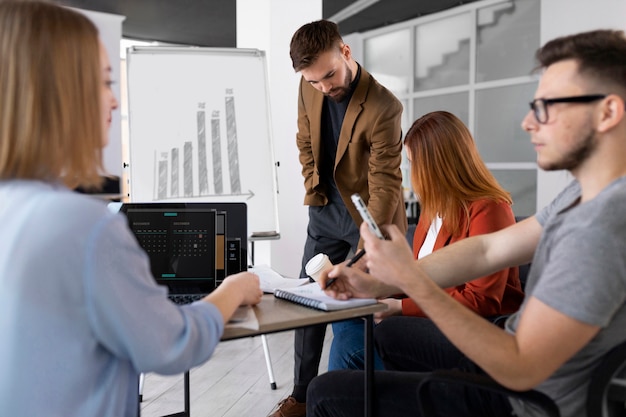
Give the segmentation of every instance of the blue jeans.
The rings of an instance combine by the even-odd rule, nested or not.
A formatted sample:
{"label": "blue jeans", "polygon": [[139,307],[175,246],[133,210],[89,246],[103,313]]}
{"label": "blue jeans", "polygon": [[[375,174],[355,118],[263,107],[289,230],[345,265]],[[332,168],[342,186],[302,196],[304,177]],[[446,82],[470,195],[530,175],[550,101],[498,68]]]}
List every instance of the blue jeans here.
{"label": "blue jeans", "polygon": [[[364,347],[364,320],[359,318],[332,323],[333,338],[330,350],[328,369],[329,371],[336,370],[349,369],[360,370],[364,369],[365,348]],[[383,362],[374,348],[374,370],[384,370]]]}

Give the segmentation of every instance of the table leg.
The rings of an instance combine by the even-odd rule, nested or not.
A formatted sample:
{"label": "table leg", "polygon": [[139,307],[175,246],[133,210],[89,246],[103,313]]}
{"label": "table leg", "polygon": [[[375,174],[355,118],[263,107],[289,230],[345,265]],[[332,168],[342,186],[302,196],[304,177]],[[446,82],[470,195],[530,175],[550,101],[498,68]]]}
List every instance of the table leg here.
{"label": "table leg", "polygon": [[184,404],[185,415],[188,417],[190,416],[190,378],[189,371],[186,371],[184,377],[184,389],[185,393]]}
{"label": "table leg", "polygon": [[365,327],[364,332],[365,360],[364,368],[365,378],[364,385],[365,383],[365,417],[373,417],[374,389],[374,356],[373,333],[373,315],[368,315],[363,318]]}
{"label": "table leg", "polygon": [[268,344],[267,337],[264,333],[262,336],[261,334],[262,344],[263,348],[266,362],[266,366],[268,373],[270,384],[272,390],[276,390],[277,386],[273,372],[273,368]]}
{"label": "table leg", "polygon": [[188,370],[184,375],[184,411],[164,416],[162,417],[190,417],[190,376]]}

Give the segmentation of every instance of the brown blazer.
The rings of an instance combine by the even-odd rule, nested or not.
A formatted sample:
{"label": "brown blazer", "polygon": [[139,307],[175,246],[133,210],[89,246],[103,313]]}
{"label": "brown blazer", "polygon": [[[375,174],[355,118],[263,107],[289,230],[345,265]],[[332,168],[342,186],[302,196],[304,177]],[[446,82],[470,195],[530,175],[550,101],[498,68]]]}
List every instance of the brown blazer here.
{"label": "brown blazer", "polygon": [[[402,174],[400,169],[402,145],[401,119],[402,105],[393,94],[375,80],[368,72],[361,68],[361,76],[347,108],[338,141],[334,172],[335,181],[344,203],[356,224],[360,225],[362,220],[350,197],[354,192],[360,194],[378,225],[394,223],[401,231],[406,232],[407,224],[406,213],[402,191]],[[324,95],[301,78],[298,101],[298,132],[296,138],[306,193],[304,200],[304,205],[317,206],[327,205],[328,200],[324,188],[320,183],[320,176],[318,164],[322,157],[321,122]]]}

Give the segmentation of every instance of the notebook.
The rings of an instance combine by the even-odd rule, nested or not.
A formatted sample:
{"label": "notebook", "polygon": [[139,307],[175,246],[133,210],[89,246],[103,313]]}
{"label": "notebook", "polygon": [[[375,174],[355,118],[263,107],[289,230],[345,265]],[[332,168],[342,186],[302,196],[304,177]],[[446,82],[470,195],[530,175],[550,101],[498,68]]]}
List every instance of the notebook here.
{"label": "notebook", "polygon": [[283,288],[274,290],[274,296],[278,298],[287,300],[307,307],[314,308],[319,310],[328,311],[340,310],[362,306],[376,304],[378,300],[371,298],[352,298],[348,300],[338,300],[326,295],[317,282],[313,282],[308,284],[292,288]]}
{"label": "notebook", "polygon": [[[247,234],[247,209],[245,203],[124,203],[119,210],[127,216],[129,226],[141,247],[145,250],[150,260],[151,271],[157,283],[167,287],[170,299],[179,304],[186,304],[202,298],[214,290],[225,276],[246,269],[245,263],[227,263],[225,258],[226,252],[224,241],[232,237],[227,235],[230,215],[237,224],[232,229],[232,233],[241,233],[231,238],[239,240]],[[240,251],[236,256],[239,261],[243,255]],[[226,270],[228,264],[232,270]],[[219,262],[218,257],[223,257]]]}

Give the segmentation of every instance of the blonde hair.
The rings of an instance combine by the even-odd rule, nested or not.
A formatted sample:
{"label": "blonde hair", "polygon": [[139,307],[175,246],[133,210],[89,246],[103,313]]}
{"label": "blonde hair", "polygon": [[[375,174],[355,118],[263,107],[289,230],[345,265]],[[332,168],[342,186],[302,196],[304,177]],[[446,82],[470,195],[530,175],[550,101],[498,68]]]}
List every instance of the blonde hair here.
{"label": "blonde hair", "polygon": [[1,1],[0,6],[0,111],[0,179],[31,179],[53,182],[61,181],[71,188],[78,186],[97,187],[101,184],[103,135],[101,109],[102,77],[97,29],[89,19],[79,13],[63,7],[40,1]]}
{"label": "blonde hair", "polygon": [[420,216],[430,222],[438,215],[444,220],[444,225],[452,235],[457,236],[469,228],[468,215],[469,202],[485,199],[512,204],[510,194],[502,188],[482,161],[471,134],[462,121],[452,114],[444,111],[436,111],[425,115],[415,121],[407,133],[404,142],[411,159],[411,179],[414,190],[420,198]]}

